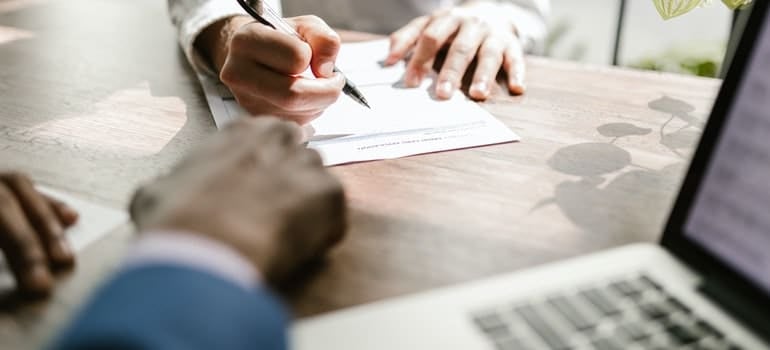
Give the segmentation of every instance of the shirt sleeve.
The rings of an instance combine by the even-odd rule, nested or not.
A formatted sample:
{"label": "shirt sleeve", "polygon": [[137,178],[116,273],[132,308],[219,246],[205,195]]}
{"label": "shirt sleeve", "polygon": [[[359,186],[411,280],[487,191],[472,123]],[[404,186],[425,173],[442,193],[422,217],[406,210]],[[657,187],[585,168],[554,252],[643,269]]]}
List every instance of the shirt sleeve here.
{"label": "shirt sleeve", "polygon": [[246,15],[245,11],[242,9],[236,1],[216,0],[168,0],[168,10],[171,21],[177,29],[178,33],[179,42],[188,60],[196,71],[210,74],[216,76],[215,72],[210,65],[195,49],[194,44],[197,37],[205,28],[222,19],[237,15]]}
{"label": "shirt sleeve", "polygon": [[213,275],[247,289],[257,288],[260,281],[260,274],[250,261],[232,248],[224,244],[201,235],[184,232],[166,231],[143,233],[136,243],[129,250],[123,268],[127,270],[144,267],[151,265],[169,265],[189,268]]}

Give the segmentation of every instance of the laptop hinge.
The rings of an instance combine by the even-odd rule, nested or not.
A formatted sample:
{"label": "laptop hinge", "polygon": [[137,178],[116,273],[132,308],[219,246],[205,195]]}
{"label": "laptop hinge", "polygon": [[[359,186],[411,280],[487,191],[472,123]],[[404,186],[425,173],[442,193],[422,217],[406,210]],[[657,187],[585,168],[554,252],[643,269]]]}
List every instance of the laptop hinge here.
{"label": "laptop hinge", "polygon": [[753,300],[736,292],[734,287],[714,277],[705,279],[703,283],[698,288],[699,292],[722,307],[722,309],[739,321],[743,325],[751,330],[765,341],[770,342],[770,322],[767,321],[767,310],[759,310],[762,308],[757,308]]}

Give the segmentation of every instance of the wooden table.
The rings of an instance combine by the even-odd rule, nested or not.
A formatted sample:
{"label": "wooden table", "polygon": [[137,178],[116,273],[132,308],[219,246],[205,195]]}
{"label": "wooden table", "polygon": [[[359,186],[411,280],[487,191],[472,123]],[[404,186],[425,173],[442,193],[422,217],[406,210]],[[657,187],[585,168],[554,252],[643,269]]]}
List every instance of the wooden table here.
{"label": "wooden table", "polygon": [[[707,79],[589,66],[530,57],[527,96],[513,98],[502,92],[482,105],[522,137],[523,142],[331,168],[346,185],[352,220],[347,238],[331,255],[330,260],[285,295],[300,317],[475,279],[632,242],[656,241],[720,82]],[[111,207],[125,207],[134,187],[171,166],[194,145],[216,130],[201,90],[177,45],[175,33],[166,16],[165,2],[156,0],[96,1],[0,0],[0,167],[25,170],[39,182]],[[113,270],[132,235],[132,227],[123,227],[83,252],[76,272],[64,277],[53,299],[31,304],[6,296],[0,304],[0,349],[36,347],[48,339],[107,273]]]}

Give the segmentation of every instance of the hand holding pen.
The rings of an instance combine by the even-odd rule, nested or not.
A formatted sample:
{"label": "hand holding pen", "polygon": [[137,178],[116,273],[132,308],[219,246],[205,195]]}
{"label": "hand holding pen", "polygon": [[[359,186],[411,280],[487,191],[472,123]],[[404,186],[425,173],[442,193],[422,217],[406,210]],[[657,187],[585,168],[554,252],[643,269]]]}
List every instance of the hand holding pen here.
{"label": "hand holding pen", "polygon": [[[263,0],[237,0],[244,10],[261,23],[272,28],[297,38],[303,40],[302,36]],[[368,108],[371,108],[363,95],[357,88],[353,82],[346,78],[346,82],[342,91],[347,95],[360,104]],[[344,75],[338,67],[334,66],[333,71]]]}
{"label": "hand holding pen", "polygon": [[[327,24],[315,16],[304,16],[292,18],[286,20],[305,40],[285,34],[270,27],[256,22],[249,16],[236,16],[209,26],[198,38],[195,43],[198,52],[219,72],[220,79],[229,88],[240,105],[252,115],[273,115],[305,125],[318,116],[330,105],[338,99],[345,85],[345,76],[334,72],[334,63],[341,44],[339,37]],[[309,65],[316,78],[300,77]]]}

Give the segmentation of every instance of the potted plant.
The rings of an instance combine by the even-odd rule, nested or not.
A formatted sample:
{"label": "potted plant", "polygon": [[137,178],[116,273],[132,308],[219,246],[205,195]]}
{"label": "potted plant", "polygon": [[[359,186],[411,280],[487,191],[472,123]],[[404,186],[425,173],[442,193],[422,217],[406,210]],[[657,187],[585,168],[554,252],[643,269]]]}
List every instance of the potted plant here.
{"label": "potted plant", "polygon": [[[692,48],[674,48],[662,57],[649,57],[631,65],[639,68],[657,70],[663,70],[683,72],[704,76],[715,77],[723,75],[726,71],[723,67],[728,67],[748,16],[748,11],[737,11],[748,7],[754,0],[721,0],[724,5],[734,12],[732,26],[726,49],[720,53],[713,50],[702,50],[693,52]],[[688,13],[696,8],[714,2],[711,0],[652,0],[661,17],[666,20]]]}

